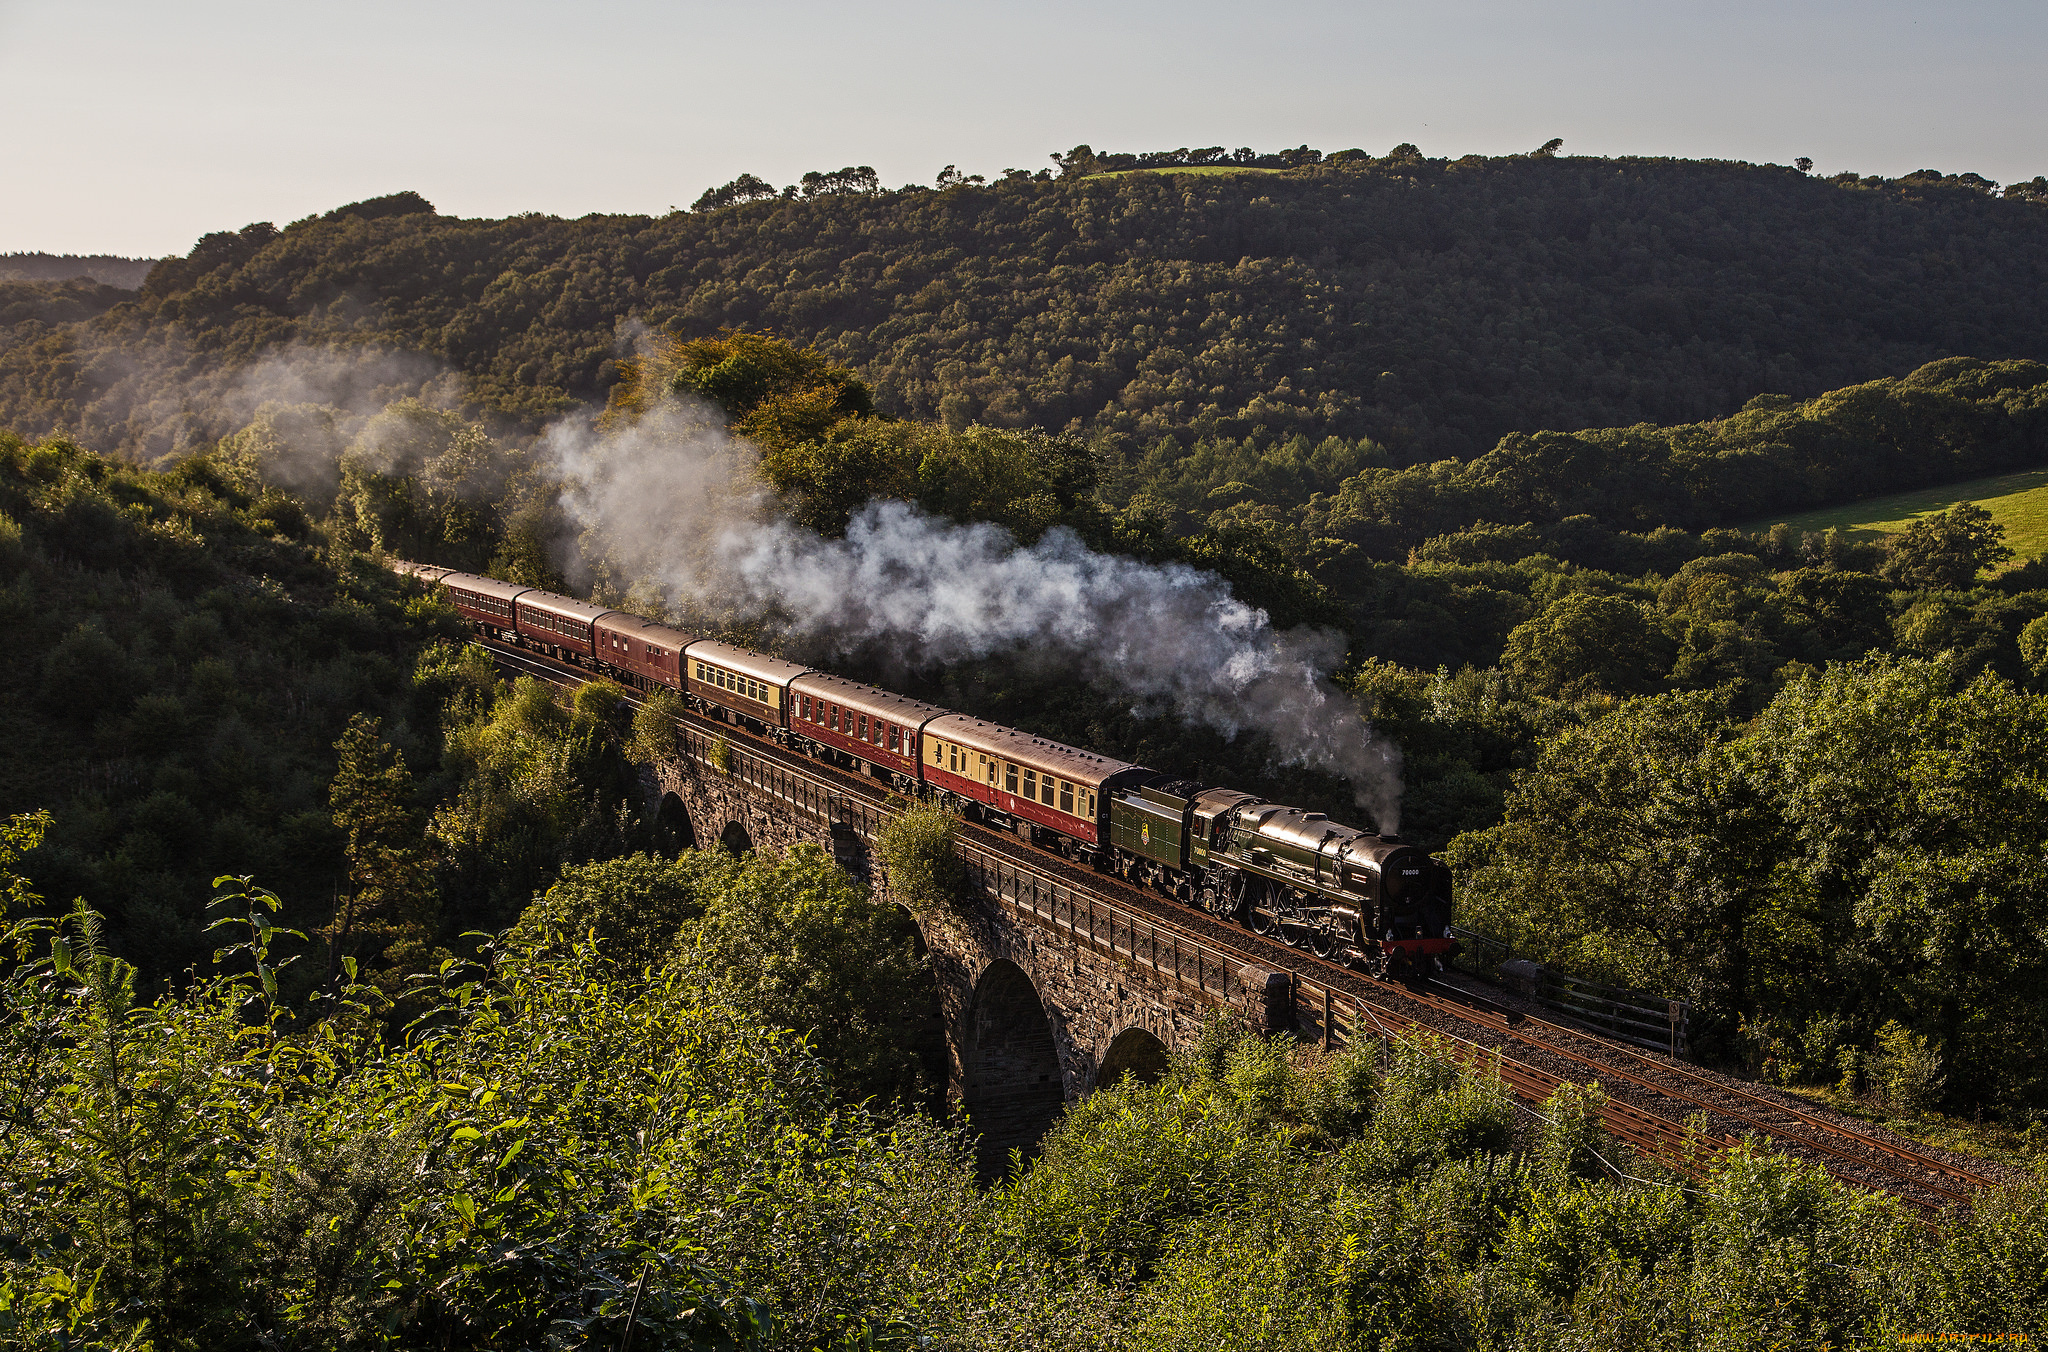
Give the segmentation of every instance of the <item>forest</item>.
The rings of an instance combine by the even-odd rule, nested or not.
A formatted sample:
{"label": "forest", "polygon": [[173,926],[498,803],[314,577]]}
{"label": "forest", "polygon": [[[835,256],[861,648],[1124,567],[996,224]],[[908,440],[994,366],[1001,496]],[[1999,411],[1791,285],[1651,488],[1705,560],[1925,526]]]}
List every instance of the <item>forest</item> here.
{"label": "forest", "polygon": [[2048,206],[2021,184],[1997,196],[1973,173],[1820,179],[1783,165],[1546,155],[1431,159],[1404,145],[1383,156],[1292,152],[1294,166],[1255,174],[1095,173],[1093,165],[1172,162],[1174,157],[1068,151],[1059,174],[886,190],[848,169],[805,187],[657,217],[454,219],[411,192],[354,204],[280,227],[267,221],[207,235],[186,257],[160,260],[134,296],[111,305],[17,301],[0,339],[0,424],[34,436],[60,429],[105,452],[149,459],[232,433],[263,395],[261,356],[288,347],[343,351],[354,380],[394,397],[451,375],[460,407],[504,432],[604,398],[618,370],[624,320],[705,337],[726,326],[777,332],[860,372],[885,413],[927,421],[1069,431],[1146,452],[1160,440],[1338,438],[1380,446],[1396,465],[1476,457],[1510,432],[1691,422],[1732,413],[1761,391],[1801,399],[1954,355],[2048,359],[2039,306]]}
{"label": "forest", "polygon": [[[128,292],[87,278],[0,283],[0,717],[0,1060],[0,1341],[31,1348],[614,1346],[661,1347],[1497,1348],[1873,1346],[1946,1331],[2048,1337],[2048,999],[2048,562],[2016,556],[1986,512],[1962,502],[1880,540],[1754,524],[1849,499],[2048,464],[2048,368],[2028,305],[2042,201],[1962,174],[1820,181],[1783,167],[1528,156],[1443,163],[1415,153],[1098,152],[1077,146],[1048,171],[889,192],[853,169],[728,192],[662,219],[450,221],[412,193],[208,238]],[[1936,1232],[1753,1141],[1683,1179],[1601,1134],[1591,1084],[1532,1108],[1424,1040],[1327,1053],[1213,1027],[1156,1083],[1125,1082],[1074,1104],[1035,1156],[990,1179],[945,1103],[932,980],[910,920],[813,849],[775,858],[674,850],[646,813],[637,768],[674,750],[663,708],[502,679],[446,605],[381,565],[411,557],[581,594],[862,675],[959,710],[1357,821],[1353,786],[1260,733],[1226,730],[1008,648],[938,658],[806,629],[797,610],[753,605],[691,545],[669,554],[590,507],[593,465],[679,465],[710,510],[827,547],[871,529],[878,500],[926,528],[1208,578],[1314,649],[1402,763],[1402,831],[1453,865],[1459,922],[1561,969],[1689,999],[1702,1059],[2013,1165],[2015,1179]],[[943,814],[916,815],[879,849],[927,925],[955,914]]]}

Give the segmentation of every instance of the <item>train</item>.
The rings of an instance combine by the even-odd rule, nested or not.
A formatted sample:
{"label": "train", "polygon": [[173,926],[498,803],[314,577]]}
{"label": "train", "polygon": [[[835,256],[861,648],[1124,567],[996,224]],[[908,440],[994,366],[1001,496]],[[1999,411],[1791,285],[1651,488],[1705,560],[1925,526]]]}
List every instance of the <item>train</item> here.
{"label": "train", "polygon": [[966,715],[860,682],[574,598],[431,565],[393,560],[392,569],[438,589],[482,638],[537,653],[642,693],[668,689],[692,712],[921,799],[1105,873],[1112,873],[1216,917],[1379,976],[1414,976],[1440,970],[1457,948],[1451,923],[1451,879],[1447,866],[1397,835],[1377,834],[1231,788],[1200,783]]}

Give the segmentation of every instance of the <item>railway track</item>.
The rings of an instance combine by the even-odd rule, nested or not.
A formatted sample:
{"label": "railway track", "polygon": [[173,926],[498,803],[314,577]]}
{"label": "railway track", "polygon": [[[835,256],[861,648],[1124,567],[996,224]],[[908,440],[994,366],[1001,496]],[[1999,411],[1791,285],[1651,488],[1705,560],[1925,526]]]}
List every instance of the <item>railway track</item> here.
{"label": "railway track", "polygon": [[[1298,1011],[1329,1047],[1360,1037],[1424,1034],[1475,1068],[1491,1071],[1526,1105],[1538,1105],[1567,1080],[1597,1080],[1608,1097],[1601,1119],[1609,1134],[1674,1171],[1698,1177],[1715,1153],[1754,1133],[1855,1187],[1894,1194],[1925,1215],[1958,1205],[1995,1178],[1803,1109],[1738,1082],[1541,1017],[1442,981],[1420,988],[1371,979],[1275,938],[1240,929],[1110,874],[1097,872],[1008,834],[963,821],[961,852],[995,901],[1092,947],[1151,966],[1158,975],[1219,1004],[1229,999],[1231,975],[1249,963],[1290,974]],[[803,755],[720,720],[692,713],[680,720],[687,744],[692,734],[703,744],[689,754],[708,765],[709,738],[720,738],[775,770],[778,783],[756,786],[830,820],[857,815],[855,825],[871,838],[886,818],[887,790],[872,780]],[[592,679],[586,671],[514,647],[480,642],[504,669],[568,688]],[[637,708],[636,692],[615,686]]]}

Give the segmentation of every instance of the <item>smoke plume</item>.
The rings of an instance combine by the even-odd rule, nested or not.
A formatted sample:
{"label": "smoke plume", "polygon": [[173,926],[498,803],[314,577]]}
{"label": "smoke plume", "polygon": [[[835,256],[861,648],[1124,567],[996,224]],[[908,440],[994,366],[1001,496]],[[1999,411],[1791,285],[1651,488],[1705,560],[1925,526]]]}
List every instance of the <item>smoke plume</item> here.
{"label": "smoke plume", "polygon": [[654,593],[684,612],[769,625],[810,646],[842,654],[889,652],[912,663],[957,661],[1005,654],[1061,664],[1097,687],[1115,690],[1149,713],[1164,709],[1230,737],[1252,731],[1268,737],[1283,763],[1303,764],[1342,776],[1381,831],[1398,830],[1400,751],[1373,733],[1355,700],[1328,679],[1344,653],[1341,637],[1326,630],[1275,631],[1266,613],[1236,598],[1223,578],[1185,565],[1148,563],[1096,553],[1064,527],[1022,546],[999,526],[941,521],[901,501],[873,501],[855,515],[843,540],[826,539],[786,519],[754,471],[755,452],[727,435],[709,411],[670,407],[610,436],[559,423],[540,445],[564,483],[563,506],[582,530],[583,557],[636,582],[635,600]]}

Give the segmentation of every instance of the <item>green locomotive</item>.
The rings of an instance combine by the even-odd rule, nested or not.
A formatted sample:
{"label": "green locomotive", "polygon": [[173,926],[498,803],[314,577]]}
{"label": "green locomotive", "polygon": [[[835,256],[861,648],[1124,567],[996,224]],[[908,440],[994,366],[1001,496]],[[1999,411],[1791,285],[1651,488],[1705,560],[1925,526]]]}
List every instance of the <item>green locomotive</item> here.
{"label": "green locomotive", "polygon": [[1451,933],[1450,870],[1398,836],[1377,835],[1331,821],[1327,816],[1260,800],[1252,794],[1162,777],[1112,791],[1108,805],[1110,858],[1117,873],[1259,932],[1378,974],[1438,971],[1456,945]]}

